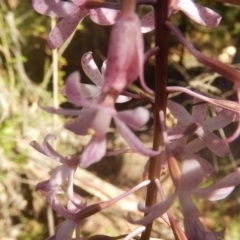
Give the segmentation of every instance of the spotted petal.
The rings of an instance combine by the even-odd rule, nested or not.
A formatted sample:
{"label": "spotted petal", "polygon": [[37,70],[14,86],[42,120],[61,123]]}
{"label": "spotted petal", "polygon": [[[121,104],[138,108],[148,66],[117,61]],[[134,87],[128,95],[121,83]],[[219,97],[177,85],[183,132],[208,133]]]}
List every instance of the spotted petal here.
{"label": "spotted petal", "polygon": [[103,77],[94,61],[92,57],[92,52],[88,52],[84,54],[83,55],[81,59],[81,64],[85,73],[91,81],[95,84],[100,88],[102,85],[103,81]]}
{"label": "spotted petal", "polygon": [[151,31],[155,29],[154,15],[155,17],[154,11],[151,11],[145,15],[141,20],[141,31],[142,33],[146,33]]}
{"label": "spotted petal", "polygon": [[200,100],[195,98],[194,100],[194,104],[197,104],[193,106],[192,111],[192,115],[193,121],[197,121],[198,123],[202,123],[205,117],[207,112],[208,106],[206,103],[201,103],[201,101]]}
{"label": "spotted petal", "polygon": [[171,113],[182,125],[187,126],[193,122],[191,115],[188,112],[183,106],[175,102],[168,100],[167,105]]}
{"label": "spotted petal", "polygon": [[175,8],[175,10],[180,10],[190,18],[199,24],[210,27],[214,27],[218,26],[221,20],[221,16],[212,10],[203,6],[197,4],[193,2],[191,1],[193,0],[183,0],[179,1]]}
{"label": "spotted petal", "polygon": [[54,49],[58,48],[64,41],[66,41],[75,30],[80,22],[88,13],[89,12],[85,10],[81,10],[81,12],[77,7],[72,13],[64,17],[51,31],[48,36],[48,43],[51,48]]}
{"label": "spotted petal", "polygon": [[223,142],[221,138],[220,138],[215,134],[201,127],[199,127],[196,132],[196,133],[201,140],[205,143],[207,147],[217,155],[221,157],[225,157],[229,155],[230,153],[229,147],[228,147],[226,143]]}
{"label": "spotted petal", "polygon": [[231,123],[235,120],[236,114],[232,111],[230,111],[226,109],[220,109],[217,116],[210,118],[204,121],[202,124],[203,127],[211,131],[212,131],[223,128]]}
{"label": "spotted petal", "polygon": [[90,12],[90,17],[92,21],[100,25],[111,25],[115,24],[116,20],[118,19],[121,14],[121,11],[112,9],[100,8],[98,9],[91,9]]}
{"label": "spotted petal", "polygon": [[53,17],[64,17],[70,14],[77,9],[77,6],[74,4],[70,2],[54,0],[32,0],[32,5],[35,10],[36,11],[41,14]]}

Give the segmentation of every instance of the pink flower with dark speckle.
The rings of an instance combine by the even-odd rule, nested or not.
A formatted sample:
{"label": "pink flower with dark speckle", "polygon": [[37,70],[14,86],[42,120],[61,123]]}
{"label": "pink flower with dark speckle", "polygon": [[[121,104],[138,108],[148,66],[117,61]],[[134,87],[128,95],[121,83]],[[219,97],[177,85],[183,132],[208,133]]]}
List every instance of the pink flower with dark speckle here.
{"label": "pink flower with dark speckle", "polygon": [[52,17],[57,17],[62,18],[58,24],[53,28],[49,34],[48,39],[49,46],[53,49],[58,47],[65,41],[66,41],[75,30],[80,22],[85,16],[90,15],[91,20],[100,25],[113,25],[120,14],[120,10],[115,10],[103,8],[93,9],[89,9],[85,7],[86,0],[72,0],[72,2],[59,1],[55,0],[32,0],[33,7],[38,13]]}

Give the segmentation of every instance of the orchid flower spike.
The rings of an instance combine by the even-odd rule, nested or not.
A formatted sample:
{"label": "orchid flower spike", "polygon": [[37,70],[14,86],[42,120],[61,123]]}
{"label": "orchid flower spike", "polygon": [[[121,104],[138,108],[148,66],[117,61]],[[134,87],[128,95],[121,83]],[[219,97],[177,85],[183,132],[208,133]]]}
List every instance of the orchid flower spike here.
{"label": "orchid flower spike", "polygon": [[[195,3],[191,0],[170,0],[169,3],[168,12],[168,16],[169,16],[178,12],[178,11],[182,11],[184,14],[197,23],[201,25],[210,27],[214,27],[218,26],[221,20],[221,16],[219,14],[208,8]],[[151,31],[155,29],[155,25],[154,20],[155,18],[154,11],[150,11],[149,13],[144,16],[141,20],[141,28],[143,33],[146,33]]]}
{"label": "orchid flower spike", "polygon": [[85,3],[86,5],[87,0],[72,0],[72,2],[61,1],[49,0],[32,0],[33,7],[38,13],[52,17],[57,17],[62,18],[55,28],[49,33],[48,40],[49,46],[53,49],[58,47],[65,41],[66,41],[75,30],[80,22],[82,21],[85,16],[90,15],[91,20],[100,25],[113,25],[120,14],[120,10],[105,9],[107,8],[90,9],[86,8]]}

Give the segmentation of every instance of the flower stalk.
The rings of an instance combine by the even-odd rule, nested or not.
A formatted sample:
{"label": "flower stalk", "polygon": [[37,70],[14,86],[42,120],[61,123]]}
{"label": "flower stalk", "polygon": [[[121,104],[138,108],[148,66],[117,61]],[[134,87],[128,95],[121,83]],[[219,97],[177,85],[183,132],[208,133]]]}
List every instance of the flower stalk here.
{"label": "flower stalk", "polygon": [[[155,94],[154,117],[154,130],[153,145],[153,149],[156,150],[163,145],[162,131],[159,120],[159,111],[166,112],[167,91],[166,93],[167,78],[168,52],[169,30],[165,25],[168,17],[168,0],[158,0],[156,5],[154,5],[155,19],[155,46],[159,47],[159,51],[155,54]],[[160,155],[150,158],[149,163],[149,178],[151,181],[147,188],[146,206],[152,206],[156,203],[157,193],[158,193],[157,188],[155,184],[155,178],[160,179],[161,169],[161,160]],[[146,240],[150,239],[151,232],[152,226],[152,222],[146,226],[146,231],[141,235],[141,240]]]}

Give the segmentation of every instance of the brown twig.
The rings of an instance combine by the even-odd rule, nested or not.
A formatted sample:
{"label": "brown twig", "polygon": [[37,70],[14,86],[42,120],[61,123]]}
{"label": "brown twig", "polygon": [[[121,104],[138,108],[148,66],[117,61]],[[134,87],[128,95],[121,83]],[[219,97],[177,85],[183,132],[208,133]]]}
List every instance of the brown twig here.
{"label": "brown twig", "polygon": [[[166,96],[167,98],[166,89],[167,78],[168,52],[168,41],[169,31],[164,24],[167,19],[168,7],[168,0],[158,0],[157,4],[154,6],[155,16],[155,46],[160,48],[155,57],[155,96],[154,119],[154,132],[153,149],[156,150],[163,144],[162,136],[161,131],[162,133],[161,127],[159,121],[159,111],[161,110],[165,112],[166,108]],[[150,158],[149,164],[149,178],[151,181],[147,188],[146,206],[151,206],[156,203],[157,193],[157,189],[154,180],[160,177],[161,165],[161,160],[160,156]],[[145,232],[141,235],[141,240],[146,240],[150,239],[151,232],[152,228],[152,223],[148,225],[147,224]]]}

